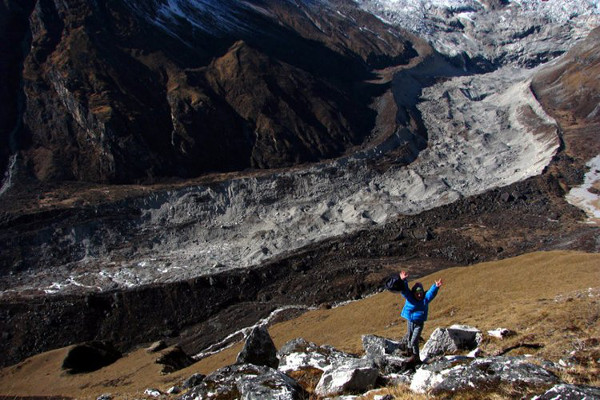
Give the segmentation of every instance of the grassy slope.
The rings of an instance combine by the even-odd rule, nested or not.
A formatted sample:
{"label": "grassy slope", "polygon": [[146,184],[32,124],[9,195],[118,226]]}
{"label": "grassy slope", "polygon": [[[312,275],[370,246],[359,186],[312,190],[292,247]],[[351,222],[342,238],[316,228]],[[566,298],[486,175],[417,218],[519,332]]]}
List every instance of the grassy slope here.
{"label": "grassy slope", "polygon": [[[556,362],[575,349],[583,365],[566,371],[562,378],[570,382],[600,385],[598,363],[594,361],[600,357],[600,254],[587,254],[575,252],[549,252],[530,254],[502,261],[490,262],[468,267],[451,268],[421,279],[425,286],[431,285],[434,279],[443,278],[445,283],[430,308],[430,317],[425,326],[423,337],[427,338],[434,328],[466,323],[485,331],[500,327],[508,328],[518,332],[516,336],[503,340],[487,339],[482,347],[489,354],[519,343],[539,343],[545,346],[535,353]],[[61,349],[39,355],[0,372],[0,395],[65,395],[80,399],[94,398],[103,393],[119,394],[119,398],[140,398],[145,388],[154,387],[164,390],[196,372],[208,373],[217,368],[234,362],[241,345],[237,345],[186,369],[170,375],[160,375],[159,368],[153,361],[157,355],[149,355],[142,349],[131,353],[116,363],[99,371],[83,375],[69,376],[62,374],[59,368],[68,349]],[[392,338],[400,338],[406,331],[405,323],[398,315],[403,302],[400,295],[384,292],[360,301],[333,309],[321,309],[308,312],[296,319],[274,325],[269,329],[278,347],[292,338],[302,337],[320,344],[330,344],[342,350],[361,353],[361,335],[370,333]],[[517,349],[509,354],[517,354],[525,351]]]}

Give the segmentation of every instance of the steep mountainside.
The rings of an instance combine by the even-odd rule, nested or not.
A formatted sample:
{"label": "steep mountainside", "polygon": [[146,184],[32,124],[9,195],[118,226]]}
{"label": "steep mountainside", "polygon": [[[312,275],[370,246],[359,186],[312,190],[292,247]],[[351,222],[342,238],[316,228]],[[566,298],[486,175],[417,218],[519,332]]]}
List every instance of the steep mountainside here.
{"label": "steep mountainside", "polygon": [[[210,171],[226,171],[250,168],[273,168],[338,156],[353,146],[361,143],[374,125],[374,112],[368,107],[372,96],[381,89],[360,84],[373,68],[406,62],[416,54],[399,29],[391,29],[373,16],[355,9],[345,16],[342,8],[327,2],[249,1],[152,1],[114,0],[105,2],[32,0],[23,2],[7,1],[0,32],[3,43],[21,43],[21,47],[2,50],[10,64],[3,66],[7,84],[2,95],[9,107],[1,114],[2,170],[8,166],[8,156],[18,151],[18,162],[40,180],[76,180],[123,183],[163,176],[191,177]],[[369,30],[361,28],[368,21]]]}

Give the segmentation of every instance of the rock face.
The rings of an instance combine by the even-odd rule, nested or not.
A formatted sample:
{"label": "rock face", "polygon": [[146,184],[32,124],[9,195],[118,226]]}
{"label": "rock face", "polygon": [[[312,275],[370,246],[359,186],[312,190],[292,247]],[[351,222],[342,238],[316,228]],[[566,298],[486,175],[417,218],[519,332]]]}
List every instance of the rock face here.
{"label": "rock face", "polygon": [[600,127],[600,85],[595,77],[600,74],[600,28],[596,28],[583,40],[576,45],[562,58],[546,66],[537,73],[532,81],[532,88],[542,104],[548,111],[561,125],[567,153],[572,157],[586,161],[600,153],[600,144],[597,139],[596,133]]}
{"label": "rock face", "polygon": [[[217,8],[209,2],[175,1],[119,1],[97,4],[84,1],[5,1],[0,33],[2,43],[21,43],[30,50],[24,55],[18,46],[2,51],[10,65],[2,67],[9,84],[3,86],[3,105],[0,136],[2,172],[6,170],[9,155],[18,151],[20,164],[40,180],[78,180],[121,183],[167,176],[193,177],[208,171],[228,171],[249,168],[273,168],[338,156],[364,139],[374,121],[374,112],[368,109],[370,94],[369,84],[356,91],[358,82],[366,78],[371,68],[406,62],[415,54],[399,30],[391,30],[370,14],[355,9],[343,17],[332,6],[271,1],[261,2],[260,10],[243,2],[220,2]],[[369,23],[370,31],[362,30],[361,23]]]}

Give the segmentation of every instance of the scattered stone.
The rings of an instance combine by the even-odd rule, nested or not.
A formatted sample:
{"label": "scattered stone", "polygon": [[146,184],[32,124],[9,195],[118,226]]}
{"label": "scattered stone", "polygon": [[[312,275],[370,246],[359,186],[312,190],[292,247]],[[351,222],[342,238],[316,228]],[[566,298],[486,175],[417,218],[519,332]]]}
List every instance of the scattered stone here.
{"label": "scattered stone", "polygon": [[481,342],[482,338],[481,331],[474,327],[459,325],[454,325],[448,328],[437,328],[431,335],[429,339],[426,343],[421,353],[422,360],[426,360],[438,356],[455,353],[462,350],[474,350]]}
{"label": "scattered stone", "polygon": [[336,361],[331,367],[325,371],[315,389],[316,394],[322,396],[330,396],[350,391],[363,392],[373,387],[379,375],[379,371],[371,359],[349,359]]}
{"label": "scattered stone", "polygon": [[94,371],[111,364],[123,356],[119,351],[115,349],[111,343],[98,341],[93,341],[77,345],[70,349],[62,364],[62,368],[72,374],[89,372]]}
{"label": "scattered stone", "polygon": [[365,351],[366,355],[372,357],[388,355],[407,355],[408,348],[406,340],[401,341],[397,341],[374,335],[362,335],[362,344]]}
{"label": "scattered stone", "polygon": [[520,357],[490,357],[481,359],[476,359],[469,363],[462,361],[451,363],[445,360],[426,365],[417,370],[411,383],[411,390],[418,393],[438,393],[448,391],[454,392],[463,389],[474,389],[493,386],[503,383],[509,383],[523,385],[549,385],[557,382],[558,378],[551,372],[537,365],[530,363]]}
{"label": "scattered stone", "polygon": [[177,386],[174,386],[170,388],[165,392],[168,394],[178,394],[182,392],[181,388]]}
{"label": "scattered stone", "polygon": [[165,349],[166,347],[167,349],[167,343],[162,340],[155,342],[147,348],[147,352],[150,353],[154,353]]}
{"label": "scattered stone", "polygon": [[488,335],[494,337],[502,339],[506,337],[511,336],[516,334],[517,333],[513,331],[506,328],[498,328],[496,329],[487,331]]}
{"label": "scattered stone", "polygon": [[113,400],[113,398],[111,394],[103,394],[99,396],[98,396],[96,400]]}
{"label": "scattered stone", "polygon": [[539,396],[534,397],[533,400],[542,400],[565,399],[589,400],[600,399],[600,387],[587,386],[583,385],[562,384],[558,384]]}
{"label": "scattered stone", "polygon": [[477,358],[482,357],[484,356],[484,352],[478,347],[467,354],[467,357],[472,358]]}
{"label": "scattered stone", "polygon": [[305,398],[306,394],[296,381],[281,372],[268,367],[251,364],[237,364],[219,369],[205,378],[201,383],[177,399],[186,400],[213,398],[225,398],[251,400],[299,400]]}
{"label": "scattered stone", "polygon": [[505,192],[503,192],[500,197],[500,199],[504,202],[510,202],[514,200],[514,198],[512,194]]}
{"label": "scattered stone", "polygon": [[144,394],[153,397],[159,397],[163,394],[157,389],[149,388],[144,391]]}
{"label": "scattered stone", "polygon": [[166,374],[174,372],[187,367],[195,363],[195,360],[184,352],[179,346],[175,346],[163,352],[160,357],[157,358],[155,362],[163,365],[162,373]]}
{"label": "scattered stone", "polygon": [[194,387],[198,385],[205,379],[206,375],[198,373],[196,373],[184,381],[182,385],[184,389],[188,389]]}
{"label": "scattered stone", "polygon": [[279,363],[277,356],[277,350],[267,330],[266,326],[257,326],[251,332],[247,339],[244,347],[238,355],[236,362],[241,364],[246,363],[262,366],[267,366],[273,368],[277,368]]}

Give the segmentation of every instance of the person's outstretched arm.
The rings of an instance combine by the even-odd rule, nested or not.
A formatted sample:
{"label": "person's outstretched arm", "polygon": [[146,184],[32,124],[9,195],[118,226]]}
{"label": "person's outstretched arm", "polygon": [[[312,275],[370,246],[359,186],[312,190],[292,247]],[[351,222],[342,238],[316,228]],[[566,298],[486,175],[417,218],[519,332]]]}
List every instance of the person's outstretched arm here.
{"label": "person's outstretched arm", "polygon": [[408,279],[409,275],[410,274],[406,271],[402,270],[399,275],[402,283],[401,293],[405,298],[410,292],[407,279]]}
{"label": "person's outstretched arm", "polygon": [[435,281],[435,282],[427,292],[425,296],[425,300],[428,302],[432,301],[436,296],[439,288],[443,285],[443,281],[444,280],[440,279]]}

